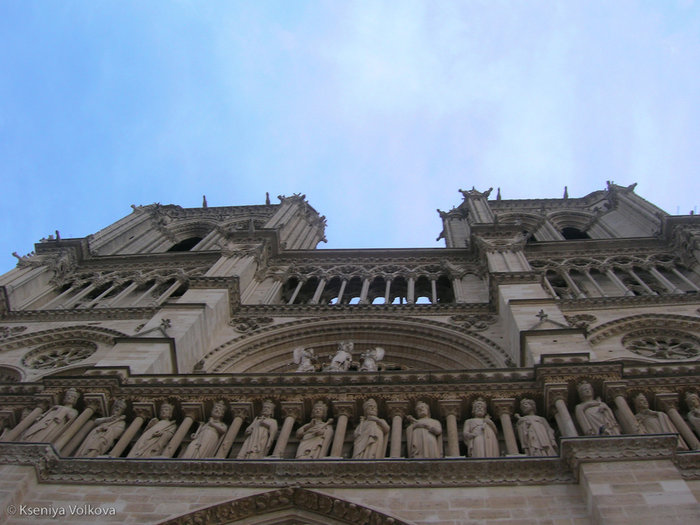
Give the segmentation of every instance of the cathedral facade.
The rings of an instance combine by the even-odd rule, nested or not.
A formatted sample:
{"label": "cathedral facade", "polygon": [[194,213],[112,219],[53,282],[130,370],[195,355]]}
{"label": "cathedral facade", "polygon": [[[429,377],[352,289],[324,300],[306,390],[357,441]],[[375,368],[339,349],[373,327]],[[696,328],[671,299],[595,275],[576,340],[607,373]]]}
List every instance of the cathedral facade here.
{"label": "cathedral facade", "polygon": [[439,213],[445,248],[341,250],[316,249],[324,239],[325,219],[298,193],[261,205],[189,208],[172,205],[133,206],[131,214],[87,238],[46,238],[0,280],[0,521],[16,524],[50,522],[67,515],[71,522],[290,524],[556,523],[569,524],[649,522],[686,523],[700,520],[700,217],[669,215],[627,187],[608,183],[606,188],[580,198],[504,200],[488,191],[459,190],[459,204]]}

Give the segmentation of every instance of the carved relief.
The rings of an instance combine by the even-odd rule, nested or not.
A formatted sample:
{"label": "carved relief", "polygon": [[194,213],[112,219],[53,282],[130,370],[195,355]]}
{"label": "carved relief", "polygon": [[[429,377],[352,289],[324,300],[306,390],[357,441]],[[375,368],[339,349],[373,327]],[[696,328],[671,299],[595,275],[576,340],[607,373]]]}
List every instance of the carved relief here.
{"label": "carved relief", "polygon": [[97,345],[91,341],[77,340],[69,340],[43,346],[31,351],[24,356],[21,363],[26,367],[38,370],[55,369],[71,365],[89,358],[97,349]]}
{"label": "carved relief", "polygon": [[688,333],[665,329],[648,329],[632,332],[623,337],[622,344],[629,351],[647,358],[669,360],[679,360],[697,357],[700,353],[700,338]]}
{"label": "carved relief", "polygon": [[250,333],[264,326],[271,324],[275,320],[271,317],[246,317],[240,316],[232,319],[229,323],[235,330],[241,333]]}
{"label": "carved relief", "polygon": [[0,340],[8,338],[24,332],[28,328],[25,326],[0,326]]}
{"label": "carved relief", "polygon": [[593,315],[589,314],[579,314],[575,315],[566,315],[564,316],[567,321],[569,325],[575,328],[588,329],[590,325],[596,322],[597,318]]}
{"label": "carved relief", "polygon": [[496,323],[497,319],[496,315],[486,314],[478,314],[476,315],[455,315],[450,317],[450,321],[463,327],[475,331],[483,331],[489,328],[490,325]]}

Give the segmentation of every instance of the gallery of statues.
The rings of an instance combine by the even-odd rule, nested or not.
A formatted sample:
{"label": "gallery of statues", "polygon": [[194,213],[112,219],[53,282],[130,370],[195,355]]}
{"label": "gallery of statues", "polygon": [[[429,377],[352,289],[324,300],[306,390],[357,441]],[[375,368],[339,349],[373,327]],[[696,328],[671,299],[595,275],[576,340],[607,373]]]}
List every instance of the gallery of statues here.
{"label": "gallery of statues", "polygon": [[444,248],[368,249],[323,249],[326,221],[300,193],[255,205],[185,208],[175,205],[134,205],[124,218],[87,237],[65,239],[58,232],[39,241],[0,282],[0,523],[99,522],[104,519],[126,523],[345,524],[499,524],[700,523],[700,216],[668,214],[637,194],[636,187],[607,183],[605,188],[578,198],[507,200],[498,192],[460,189],[453,207],[436,215],[436,233]]}

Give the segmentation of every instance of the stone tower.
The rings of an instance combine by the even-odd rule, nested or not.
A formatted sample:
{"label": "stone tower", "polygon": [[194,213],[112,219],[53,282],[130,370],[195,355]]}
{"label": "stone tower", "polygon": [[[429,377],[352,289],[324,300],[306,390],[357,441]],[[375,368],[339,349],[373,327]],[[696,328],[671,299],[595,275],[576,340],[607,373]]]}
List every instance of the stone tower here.
{"label": "stone tower", "polygon": [[85,239],[45,239],[0,280],[0,468],[3,486],[0,520],[50,520],[51,513],[72,512],[71,520],[95,522],[96,513],[116,515],[124,521],[190,523],[530,523],[545,519],[574,523],[622,523],[652,515],[668,523],[700,520],[700,440],[700,218],[669,215],[626,187],[608,183],[606,188],[580,198],[504,200],[488,191],[460,190],[461,202],[440,215],[445,248],[415,249],[320,250],[326,222],[302,195],[280,196],[276,204],[185,209],[175,205],[132,206],[131,214]]}

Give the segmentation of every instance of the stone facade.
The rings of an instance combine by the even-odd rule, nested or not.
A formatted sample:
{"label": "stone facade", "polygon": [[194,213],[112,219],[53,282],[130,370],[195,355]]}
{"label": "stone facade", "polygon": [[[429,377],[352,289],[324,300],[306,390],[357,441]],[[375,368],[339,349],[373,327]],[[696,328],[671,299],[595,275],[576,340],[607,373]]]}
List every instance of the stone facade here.
{"label": "stone facade", "polygon": [[316,250],[324,239],[325,219],[300,195],[280,196],[277,204],[187,209],[172,205],[134,206],[130,215],[84,239],[45,239],[0,280],[0,520],[11,524],[52,522],[67,515],[74,522],[166,523],[575,524],[646,522],[686,523],[700,520],[700,446],[696,395],[700,390],[700,218],[668,215],[626,187],[612,184],[583,198],[508,200],[474,189],[460,190],[462,202],[440,215],[445,249]]}

